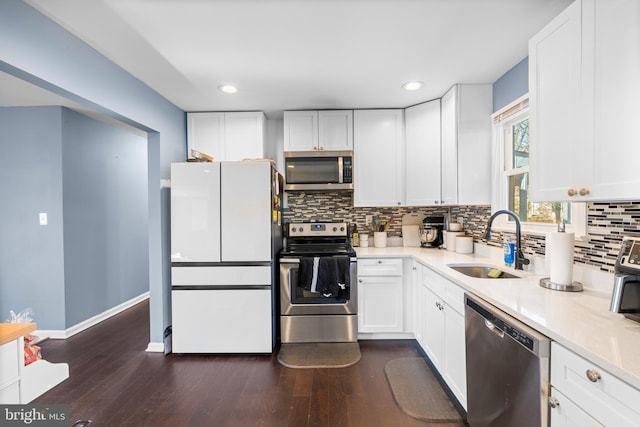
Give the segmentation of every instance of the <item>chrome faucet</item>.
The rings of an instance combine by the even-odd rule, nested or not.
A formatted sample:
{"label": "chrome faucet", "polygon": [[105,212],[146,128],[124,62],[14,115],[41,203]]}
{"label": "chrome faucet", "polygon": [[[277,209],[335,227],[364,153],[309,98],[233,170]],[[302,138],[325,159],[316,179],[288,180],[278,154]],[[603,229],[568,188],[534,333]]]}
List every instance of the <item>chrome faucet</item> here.
{"label": "chrome faucet", "polygon": [[525,258],[523,253],[521,249],[521,224],[519,219],[517,215],[513,212],[509,210],[498,210],[489,218],[487,228],[485,232],[484,237],[488,242],[491,237],[491,227],[492,223],[497,216],[504,214],[511,216],[515,220],[516,226],[516,236],[515,259],[515,270],[523,270],[523,265],[527,265],[530,263],[529,259]]}

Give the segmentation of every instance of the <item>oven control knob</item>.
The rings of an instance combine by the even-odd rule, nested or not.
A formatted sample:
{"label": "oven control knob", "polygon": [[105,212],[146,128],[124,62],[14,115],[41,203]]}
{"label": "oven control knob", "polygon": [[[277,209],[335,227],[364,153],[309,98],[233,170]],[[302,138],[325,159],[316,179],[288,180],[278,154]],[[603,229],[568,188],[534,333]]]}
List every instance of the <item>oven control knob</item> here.
{"label": "oven control knob", "polygon": [[300,227],[299,230],[299,232],[303,232],[303,227]]}
{"label": "oven control knob", "polygon": [[336,232],[337,231],[337,227],[333,227],[333,232]]}
{"label": "oven control knob", "polygon": [[346,231],[345,230],[345,229],[342,225],[340,228],[341,233],[342,232]]}
{"label": "oven control knob", "polygon": [[295,233],[296,232],[296,228],[294,227],[292,227],[291,230],[292,233]]}

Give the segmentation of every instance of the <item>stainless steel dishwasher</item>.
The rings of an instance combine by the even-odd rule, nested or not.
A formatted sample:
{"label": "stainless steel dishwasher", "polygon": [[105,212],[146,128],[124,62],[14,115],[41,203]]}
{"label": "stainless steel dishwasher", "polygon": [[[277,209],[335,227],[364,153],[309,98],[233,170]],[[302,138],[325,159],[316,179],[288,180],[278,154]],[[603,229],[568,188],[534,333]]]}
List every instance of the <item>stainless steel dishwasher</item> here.
{"label": "stainless steel dishwasher", "polygon": [[465,328],[467,383],[467,408],[468,422],[471,427],[539,427],[548,425],[548,411],[550,339],[477,297],[465,294]]}

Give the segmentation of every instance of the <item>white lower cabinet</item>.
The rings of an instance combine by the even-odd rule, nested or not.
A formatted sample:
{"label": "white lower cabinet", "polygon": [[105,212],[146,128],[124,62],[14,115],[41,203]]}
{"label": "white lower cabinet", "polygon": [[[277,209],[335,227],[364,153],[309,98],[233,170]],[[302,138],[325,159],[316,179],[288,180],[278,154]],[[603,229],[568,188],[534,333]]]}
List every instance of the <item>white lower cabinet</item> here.
{"label": "white lower cabinet", "polygon": [[420,298],[417,302],[416,312],[422,312],[415,317],[422,320],[421,331],[422,338],[417,340],[425,352],[461,405],[466,409],[466,366],[465,343],[464,298],[463,289],[423,265],[422,270],[422,284],[420,291]]}
{"label": "white lower cabinet", "polygon": [[358,333],[394,333],[403,332],[403,320],[404,316],[403,305],[404,296],[403,281],[403,259],[376,259],[358,259]]}
{"label": "white lower cabinet", "polygon": [[573,426],[580,427],[598,427],[603,425],[594,420],[589,414],[579,407],[558,390],[553,387],[551,389],[551,404],[552,406],[550,422],[550,427],[569,427]]}
{"label": "white lower cabinet", "polygon": [[551,373],[550,377],[552,388],[550,400],[550,412],[551,426],[607,426],[626,427],[637,426],[640,418],[640,390],[634,388],[612,375],[595,364],[574,353],[555,342],[551,344]]}

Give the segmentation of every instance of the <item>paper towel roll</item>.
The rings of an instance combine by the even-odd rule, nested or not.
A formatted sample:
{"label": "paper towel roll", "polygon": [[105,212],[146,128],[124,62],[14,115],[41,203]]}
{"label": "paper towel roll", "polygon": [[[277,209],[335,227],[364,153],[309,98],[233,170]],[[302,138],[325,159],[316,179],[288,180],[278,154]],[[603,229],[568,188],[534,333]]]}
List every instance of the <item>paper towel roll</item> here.
{"label": "paper towel roll", "polygon": [[574,233],[560,232],[553,232],[548,235],[546,240],[547,244],[545,255],[549,266],[550,281],[555,284],[568,285],[573,282],[574,241]]}

